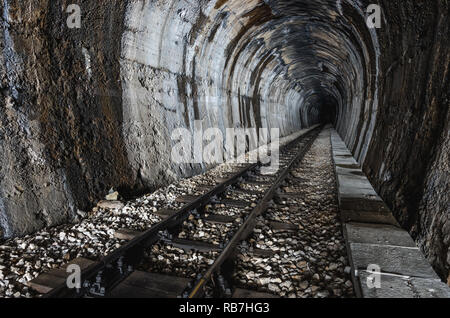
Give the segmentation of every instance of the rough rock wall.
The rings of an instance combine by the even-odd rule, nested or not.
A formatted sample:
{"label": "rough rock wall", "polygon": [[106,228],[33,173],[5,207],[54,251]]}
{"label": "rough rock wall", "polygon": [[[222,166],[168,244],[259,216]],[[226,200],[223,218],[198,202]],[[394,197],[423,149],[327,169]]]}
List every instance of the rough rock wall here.
{"label": "rough rock wall", "polygon": [[[183,127],[194,130],[196,120],[202,120],[203,128],[254,127],[279,128],[282,136],[321,121],[332,121],[382,196],[393,209],[402,224],[416,236],[442,276],[448,275],[448,158],[448,45],[440,39],[448,38],[448,1],[384,0],[379,2],[383,10],[383,26],[378,30],[366,28],[364,11],[369,4],[378,1],[330,0],[153,0],[41,0],[1,0],[0,132],[0,226],[3,236],[19,235],[73,218],[77,209],[87,209],[106,193],[110,187],[119,187],[123,193],[135,194],[208,168],[202,164],[176,165],[170,159],[173,129]],[[82,10],[81,29],[68,29],[66,22],[68,15],[63,9],[76,2]]]}
{"label": "rough rock wall", "polygon": [[381,51],[379,85],[379,96],[378,119],[364,164],[364,169],[375,188],[392,209],[398,220],[416,239],[441,277],[447,279],[450,268],[450,238],[449,169],[448,165],[449,143],[449,72],[450,52],[447,39],[450,38],[449,23],[449,1],[387,1],[379,1],[383,9],[383,21],[381,29],[377,30]]}
{"label": "rough rock wall", "polygon": [[114,7],[105,5],[98,1],[83,1],[79,2],[84,11],[83,20],[84,27],[70,30],[65,23],[68,16],[61,8],[69,2],[63,1],[38,1],[2,0],[2,16],[1,61],[0,76],[1,80],[0,137],[0,215],[3,234],[8,237],[33,231],[43,226],[56,224],[74,217],[77,209],[86,209],[113,185],[133,185],[124,146],[121,129],[123,118],[119,69],[120,45],[123,26],[124,4],[119,1]]}
{"label": "rough rock wall", "polygon": [[449,209],[450,177],[450,112],[448,112],[445,127],[439,140],[439,146],[435,158],[428,170],[424,187],[424,193],[422,197],[418,212],[418,219],[414,229],[417,239],[428,258],[442,278],[447,278],[447,283],[450,285],[450,213]]}

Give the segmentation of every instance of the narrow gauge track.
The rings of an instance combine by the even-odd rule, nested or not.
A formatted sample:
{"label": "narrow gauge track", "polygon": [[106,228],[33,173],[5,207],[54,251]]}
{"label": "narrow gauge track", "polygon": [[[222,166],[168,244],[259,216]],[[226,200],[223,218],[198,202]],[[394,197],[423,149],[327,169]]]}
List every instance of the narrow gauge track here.
{"label": "narrow gauge track", "polygon": [[[231,287],[222,274],[224,267],[228,268],[239,242],[243,240],[251,234],[256,224],[256,218],[264,212],[279,188],[283,185],[292,167],[304,157],[323,128],[318,127],[285,145],[280,152],[280,168],[275,174],[265,175],[261,174],[262,163],[248,164],[229,176],[204,194],[198,197],[181,198],[180,202],[187,203],[177,211],[166,210],[161,212],[165,219],[144,232],[136,233],[131,237],[130,241],[99,261],[90,263],[82,269],[81,278],[82,283],[80,289],[70,289],[64,281],[42,297],[49,298],[106,297],[179,297],[197,298],[206,296],[231,297]],[[193,250],[198,249],[215,250],[217,255],[206,270],[197,274],[195,279],[178,277],[137,270],[142,267],[149,249],[160,243]],[[184,223],[191,219],[204,219],[208,207],[214,204],[223,207],[237,207],[250,212],[242,214],[242,222],[236,230],[231,229],[226,235],[227,241],[214,245],[204,242],[178,239]],[[255,203],[235,200],[228,198],[235,190],[244,194],[256,194],[259,200]],[[256,185],[259,191],[247,190],[246,184]],[[217,214],[215,221],[227,223],[224,218]]]}

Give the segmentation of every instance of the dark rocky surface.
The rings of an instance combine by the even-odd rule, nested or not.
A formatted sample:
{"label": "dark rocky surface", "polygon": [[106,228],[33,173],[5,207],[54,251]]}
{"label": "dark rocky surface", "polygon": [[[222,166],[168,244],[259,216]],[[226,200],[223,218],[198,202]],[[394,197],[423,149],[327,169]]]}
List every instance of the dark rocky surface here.
{"label": "dark rocky surface", "polygon": [[272,0],[263,2],[258,0],[178,1],[103,0],[99,1],[78,0],[82,13],[82,28],[69,30],[66,25],[67,14],[62,9],[68,2],[60,0],[28,1],[2,0],[0,23],[0,234],[4,237],[16,236],[75,219],[78,210],[87,211],[114,186],[123,194],[134,195],[206,169],[206,165],[192,164],[177,166],[170,161],[171,133],[177,127],[194,128],[194,120],[202,119],[204,127],[279,127],[283,136],[324,119],[333,121],[349,148],[360,162],[373,185],[392,210],[400,223],[413,234],[443,280],[449,276],[449,250],[450,243],[448,190],[449,186],[448,82],[449,50],[448,1],[378,0],[383,10],[382,29],[369,30],[364,23],[364,10],[371,1],[335,0],[308,1]]}
{"label": "dark rocky surface", "polygon": [[364,164],[364,170],[375,188],[393,211],[398,220],[418,241],[441,278],[448,278],[450,267],[449,258],[450,236],[449,217],[450,213],[448,192],[450,179],[448,162],[449,144],[449,94],[450,90],[448,78],[450,55],[449,47],[446,39],[450,36],[448,20],[449,5],[448,1],[419,2],[415,1],[382,1],[386,19],[386,25],[378,32],[382,55],[380,68],[383,70],[380,79],[380,107],[373,137]]}

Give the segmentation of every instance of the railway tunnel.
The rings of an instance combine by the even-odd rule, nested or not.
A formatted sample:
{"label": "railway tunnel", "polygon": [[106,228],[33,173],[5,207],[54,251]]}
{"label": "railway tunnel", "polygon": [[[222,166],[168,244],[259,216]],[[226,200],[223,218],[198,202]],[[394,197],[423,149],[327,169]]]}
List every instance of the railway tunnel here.
{"label": "railway tunnel", "polygon": [[[320,124],[332,125],[378,194],[392,212],[400,227],[408,231],[442,281],[448,282],[450,265],[449,174],[449,92],[448,71],[450,55],[447,39],[449,35],[449,5],[448,1],[384,0],[369,1],[337,0],[170,0],[34,1],[2,0],[1,39],[0,176],[0,240],[14,239],[82,218],[113,188],[125,199],[130,199],[209,170],[213,165],[197,162],[180,165],[172,161],[173,131],[182,127],[194,135],[199,122],[204,129],[217,128],[224,133],[229,128],[279,129],[280,138]],[[380,27],[368,26],[369,6],[375,4],[380,8]]]}

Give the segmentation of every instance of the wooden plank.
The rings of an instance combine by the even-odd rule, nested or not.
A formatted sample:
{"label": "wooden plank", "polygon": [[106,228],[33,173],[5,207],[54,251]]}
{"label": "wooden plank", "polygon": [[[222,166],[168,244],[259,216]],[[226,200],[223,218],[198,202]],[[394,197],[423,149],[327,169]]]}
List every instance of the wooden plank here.
{"label": "wooden plank", "polygon": [[64,270],[70,265],[73,264],[79,265],[82,271],[83,271],[92,266],[98,263],[97,261],[94,261],[86,258],[80,257],[71,261],[67,264],[63,266]]}
{"label": "wooden plank", "polygon": [[282,193],[277,193],[275,197],[278,197],[279,199],[286,200],[300,199],[303,197],[304,199],[305,195],[304,194],[296,192],[289,192],[291,193],[284,192],[280,192]]}
{"label": "wooden plank", "polygon": [[222,199],[219,204],[223,204],[230,207],[242,208],[249,207],[251,204],[251,202],[242,201],[240,200],[226,199]]}
{"label": "wooden plank", "polygon": [[114,237],[121,240],[125,240],[129,241],[142,234],[142,232],[128,229],[122,229],[115,231],[114,236]]}
{"label": "wooden plank", "polygon": [[269,224],[274,231],[296,231],[299,229],[297,225],[282,222],[270,221]]}
{"label": "wooden plank", "polygon": [[269,182],[271,183],[276,180],[276,176],[270,175],[266,176],[268,175],[261,176],[255,175],[253,175],[249,177],[248,180],[256,181],[260,181]]}
{"label": "wooden plank", "polygon": [[[241,183],[242,184],[246,184],[258,186],[263,186],[268,187],[272,184],[269,182],[253,180],[246,180]],[[260,191],[262,191],[261,189]]]}
{"label": "wooden plank", "polygon": [[184,195],[179,197],[178,197],[174,200],[177,202],[181,203],[185,203],[187,204],[192,202],[198,199],[201,196],[191,195]]}
{"label": "wooden plank", "polygon": [[232,217],[223,215],[214,214],[212,214],[210,215],[203,220],[210,223],[221,224],[229,224],[234,222],[236,218]]}
{"label": "wooden plank", "polygon": [[181,239],[177,238],[167,242],[175,247],[182,249],[186,251],[193,250],[204,252],[215,251],[219,251],[223,250],[219,246],[212,244],[200,241]]}
{"label": "wooden plank", "polygon": [[249,196],[254,196],[258,197],[262,196],[263,192],[259,191],[247,190],[233,188],[229,190],[230,192],[243,195]]}
{"label": "wooden plank", "polygon": [[220,177],[216,178],[215,177],[215,181],[218,185],[219,184],[226,182],[228,179],[229,178]]}
{"label": "wooden plank", "polygon": [[191,281],[190,279],[153,273],[139,271],[135,271],[126,279],[115,288],[108,296],[111,298],[175,298],[180,296]]}
{"label": "wooden plank", "polygon": [[232,298],[247,298],[252,299],[256,298],[263,299],[275,298],[279,298],[281,297],[272,294],[259,292],[255,291],[237,288],[236,288],[232,296]]}
{"label": "wooden plank", "polygon": [[53,270],[47,273],[43,273],[36,278],[26,283],[27,286],[42,294],[46,294],[55,288],[63,284],[65,284],[66,280],[67,274],[64,270],[56,269],[58,270]]}
{"label": "wooden plank", "polygon": [[66,283],[66,280],[69,274],[66,271],[67,267],[72,264],[78,265],[82,272],[91,266],[97,263],[97,262],[84,258],[79,257],[73,260],[60,268],[49,271],[40,275],[36,278],[28,282],[27,285],[31,288],[42,294],[48,293],[55,288],[60,286]]}
{"label": "wooden plank", "polygon": [[176,211],[171,209],[165,208],[163,208],[159,210],[154,213],[164,219],[167,218],[176,213]]}
{"label": "wooden plank", "polygon": [[260,257],[271,257],[276,254],[276,252],[272,250],[268,249],[254,249],[248,253],[252,254],[253,256]]}
{"label": "wooden plank", "polygon": [[197,191],[199,191],[208,192],[214,188],[213,186],[203,185],[196,185],[195,187]]}
{"label": "wooden plank", "polygon": [[224,174],[223,176],[215,178],[215,182],[216,180],[217,184],[219,184],[223,183],[227,181],[232,177],[236,175],[236,173],[230,173],[228,174]]}

